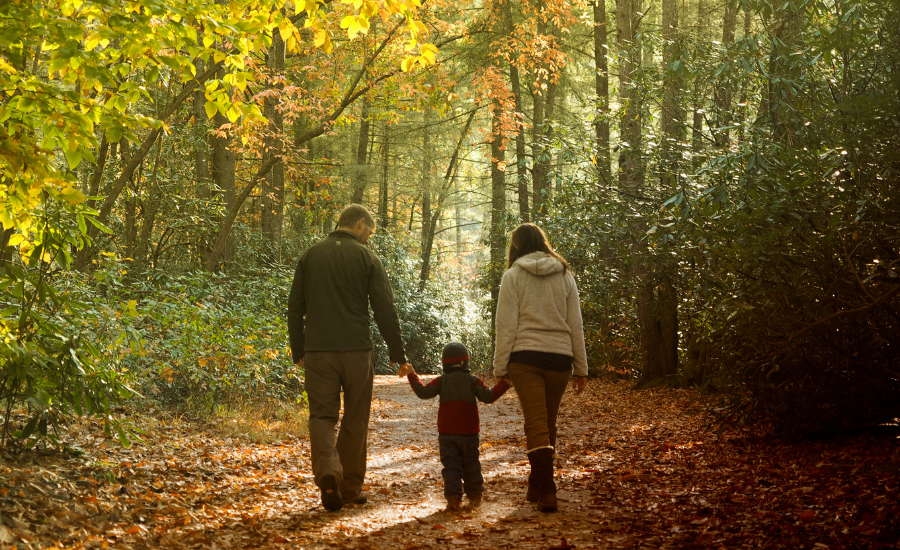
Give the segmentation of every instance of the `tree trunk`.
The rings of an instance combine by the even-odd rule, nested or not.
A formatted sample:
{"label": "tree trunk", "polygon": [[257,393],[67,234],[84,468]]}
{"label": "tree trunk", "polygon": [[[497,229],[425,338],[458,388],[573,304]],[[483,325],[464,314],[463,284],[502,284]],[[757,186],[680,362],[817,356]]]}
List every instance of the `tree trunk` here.
{"label": "tree trunk", "polygon": [[[284,133],[284,116],[277,104],[281,93],[275,96],[267,96],[264,106],[264,114],[269,122],[269,131],[271,135],[266,140],[266,155],[275,155],[279,157],[266,177],[263,187],[261,206],[261,228],[268,250],[266,254],[272,262],[280,262],[284,212],[284,165],[278,154],[283,149]],[[271,47],[267,57],[267,67],[271,78],[278,78],[284,73],[285,46],[277,29],[274,28]],[[282,86],[276,83],[275,88],[280,92]]]}
{"label": "tree trunk", "polygon": [[[692,108],[692,123],[691,150],[692,166],[694,170],[700,167],[703,161],[703,124],[704,120],[702,103],[695,103]],[[705,0],[698,0],[697,25],[700,33],[705,32],[707,25]],[[702,83],[698,77],[694,79],[694,89],[697,97],[700,97],[700,91],[702,87]]]}
{"label": "tree trunk", "polygon": [[546,212],[546,203],[550,194],[549,170],[552,159],[550,143],[552,136],[552,121],[556,92],[558,85],[553,82],[548,82],[545,91],[537,90],[534,97],[533,134],[533,152],[534,156],[532,172],[533,202],[534,219],[540,219]]}
{"label": "tree trunk", "polygon": [[[741,95],[739,101],[739,111],[741,118],[746,119],[748,110],[748,83],[746,79],[744,79],[741,84]],[[745,38],[750,35],[752,21],[751,16],[751,12],[748,10],[745,14],[743,24],[743,37]],[[743,141],[745,134],[745,124],[740,124],[738,131],[738,138]]]}
{"label": "tree trunk", "polygon": [[[530,220],[526,158],[526,149],[525,138],[520,74],[516,59],[510,59],[509,65],[511,89],[515,105],[516,119],[516,133],[515,137],[516,153],[517,188],[520,222],[525,223]],[[509,0],[504,0],[501,4],[502,15],[504,22],[504,33],[511,38],[514,31]]]}
{"label": "tree trunk", "polygon": [[515,103],[517,125],[516,144],[516,160],[517,188],[520,220],[523,224],[530,221],[528,189],[528,182],[526,160],[525,133],[522,118],[523,109],[521,98],[521,89],[519,72],[517,67],[510,63],[510,80]]}
{"label": "tree trunk", "polygon": [[[223,115],[217,112],[213,119],[214,135],[212,139],[212,151],[211,174],[215,186],[223,196],[227,213],[235,205],[236,164],[235,152],[230,148],[231,142],[231,129],[226,130],[221,127],[229,122]],[[214,271],[224,263],[229,262],[233,256],[233,238],[228,238],[220,251],[213,246],[210,257],[206,259],[207,265],[213,266],[209,271]],[[275,159],[271,156],[272,165]]]}
{"label": "tree trunk", "polygon": [[660,132],[662,140],[661,146],[660,181],[663,189],[668,193],[674,192],[676,185],[676,174],[680,172],[679,166],[683,121],[684,117],[680,102],[681,79],[677,71],[673,67],[676,57],[680,57],[680,41],[679,36],[678,5],[676,0],[662,0],[662,11],[663,68],[664,72],[663,87],[663,102],[660,117]]}
{"label": "tree trunk", "polygon": [[431,168],[433,157],[430,123],[431,123],[431,109],[426,109],[423,119],[422,149],[423,153],[420,177],[420,189],[422,189],[422,201],[421,242],[421,265],[419,277],[419,288],[423,288],[430,275],[430,265],[432,249],[431,245],[433,237],[432,210],[432,191]]}
{"label": "tree trunk", "polygon": [[361,115],[360,127],[357,146],[356,160],[351,178],[353,191],[351,203],[361,204],[363,199],[367,183],[368,169],[368,150],[370,129],[369,110],[369,101],[368,97],[363,97],[361,108]]}
{"label": "tree trunk", "polygon": [[637,307],[639,320],[642,364],[641,384],[677,374],[678,366],[678,341],[677,296],[671,277],[666,274],[656,275],[636,258],[632,270],[637,287]]}
{"label": "tree trunk", "polygon": [[388,209],[388,202],[389,186],[388,187],[389,164],[390,129],[387,121],[384,122],[384,133],[382,145],[382,169],[383,169],[379,192],[379,216],[382,228],[387,228],[389,224]]}
{"label": "tree trunk", "polygon": [[605,0],[594,0],[593,7],[593,17],[594,27],[593,31],[595,68],[595,89],[597,105],[594,124],[596,143],[595,159],[601,182],[607,185],[611,183],[610,148],[609,105],[609,85],[607,37],[608,31]]}
{"label": "tree trunk", "polygon": [[491,325],[492,345],[495,339],[496,312],[500,280],[505,267],[505,229],[504,225],[506,205],[506,190],[505,173],[499,166],[505,159],[502,145],[503,137],[500,122],[502,114],[502,107],[499,101],[495,99],[492,106],[493,110],[493,126],[491,136],[491,191],[490,248],[490,257],[489,278],[491,298],[490,310],[492,314]]}
{"label": "tree trunk", "polygon": [[774,45],[770,54],[768,92],[768,107],[773,137],[777,141],[789,147],[794,144],[797,127],[794,112],[797,99],[795,89],[789,82],[798,77],[800,73],[797,56],[793,56],[795,45],[803,25],[803,13],[794,13],[796,6],[790,3],[775,13]]}
{"label": "tree trunk", "polygon": [[[108,155],[109,148],[109,144],[104,134],[102,138],[97,159],[97,163],[90,182],[89,191],[88,190],[89,196],[98,196],[100,192],[100,187],[103,173]],[[89,207],[94,207],[95,200],[91,200],[85,205]]]}
{"label": "tree trunk", "polygon": [[[730,140],[730,132],[727,128],[732,122],[731,106],[733,93],[731,83],[724,76],[722,80],[716,83],[714,91],[714,102],[716,106],[716,127],[715,140],[718,147],[727,147]],[[722,46],[725,50],[734,43],[736,22],[739,8],[739,3],[728,1],[726,5],[723,21],[722,36]]]}
{"label": "tree trunk", "polygon": [[642,0],[617,0],[616,5],[617,46],[620,53],[619,79],[620,83],[620,98],[623,104],[623,108],[620,120],[621,147],[618,161],[619,167],[619,185],[624,189],[632,190],[640,187],[643,182],[641,153],[642,127],[641,114],[642,110],[634,81],[634,76],[641,62],[641,45],[638,39],[640,14],[642,7]]}
{"label": "tree trunk", "polygon": [[163,141],[162,136],[158,142],[153,171],[150,180],[150,186],[148,200],[144,203],[141,230],[136,242],[134,259],[135,263],[132,271],[135,276],[139,276],[143,271],[145,266],[158,208],[162,198],[162,192],[159,183],[159,173],[162,156]]}
{"label": "tree trunk", "polygon": [[[210,198],[211,194],[210,183],[209,150],[208,140],[209,124],[207,115],[205,111],[205,93],[203,89],[199,89],[193,93],[193,102],[194,126],[197,145],[194,152],[194,177],[197,188],[197,197],[201,200],[201,204]],[[198,57],[195,61],[196,70],[199,75],[204,69],[205,62]]]}

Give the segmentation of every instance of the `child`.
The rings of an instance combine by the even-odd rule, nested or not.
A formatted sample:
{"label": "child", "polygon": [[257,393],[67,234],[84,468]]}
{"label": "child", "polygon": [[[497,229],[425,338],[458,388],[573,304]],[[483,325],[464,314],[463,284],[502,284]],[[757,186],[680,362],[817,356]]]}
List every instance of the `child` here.
{"label": "child", "polygon": [[484,481],[479,460],[479,436],[480,426],[476,398],[485,403],[495,402],[510,386],[506,380],[501,380],[492,388],[487,388],[482,380],[469,372],[469,352],[463,343],[451,342],[444,347],[442,355],[443,375],[436,377],[424,386],[411,365],[405,365],[398,370],[398,376],[407,375],[409,382],[417,396],[422,399],[429,399],[441,395],[438,416],[439,446],[447,509],[451,511],[460,510],[463,488],[472,508],[481,505]]}

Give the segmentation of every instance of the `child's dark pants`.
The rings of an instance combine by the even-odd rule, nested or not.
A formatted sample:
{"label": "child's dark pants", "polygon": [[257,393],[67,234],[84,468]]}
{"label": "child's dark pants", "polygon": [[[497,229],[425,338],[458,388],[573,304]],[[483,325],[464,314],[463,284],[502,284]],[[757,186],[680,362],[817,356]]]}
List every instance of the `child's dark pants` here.
{"label": "child's dark pants", "polygon": [[443,466],[442,473],[444,484],[444,497],[463,496],[463,487],[468,498],[480,497],[483,493],[484,484],[479,457],[479,433],[467,435],[439,434],[439,448],[441,462]]}

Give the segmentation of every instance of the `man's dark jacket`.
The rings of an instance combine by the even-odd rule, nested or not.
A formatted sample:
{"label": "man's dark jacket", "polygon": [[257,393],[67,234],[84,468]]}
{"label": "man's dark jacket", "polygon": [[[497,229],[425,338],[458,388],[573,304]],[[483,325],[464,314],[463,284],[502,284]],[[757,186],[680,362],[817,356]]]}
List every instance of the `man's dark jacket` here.
{"label": "man's dark jacket", "polygon": [[358,237],[349,231],[338,230],[304,252],[298,261],[288,301],[288,327],[293,360],[298,362],[307,351],[344,351],[373,349],[368,308],[370,302],[376,324],[387,345],[391,362],[406,363],[398,315],[391,287],[380,259],[359,241]]}

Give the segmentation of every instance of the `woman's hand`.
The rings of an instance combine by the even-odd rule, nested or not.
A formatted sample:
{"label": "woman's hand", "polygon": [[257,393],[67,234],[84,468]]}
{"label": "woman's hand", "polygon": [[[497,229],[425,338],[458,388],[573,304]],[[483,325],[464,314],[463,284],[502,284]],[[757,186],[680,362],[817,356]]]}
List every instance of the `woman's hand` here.
{"label": "woman's hand", "polygon": [[587,376],[574,376],[572,382],[572,389],[574,390],[575,396],[579,394],[583,391],[587,384]]}
{"label": "woman's hand", "polygon": [[503,380],[507,382],[510,387],[514,387],[513,383],[509,375],[507,375],[499,377],[499,380]]}

